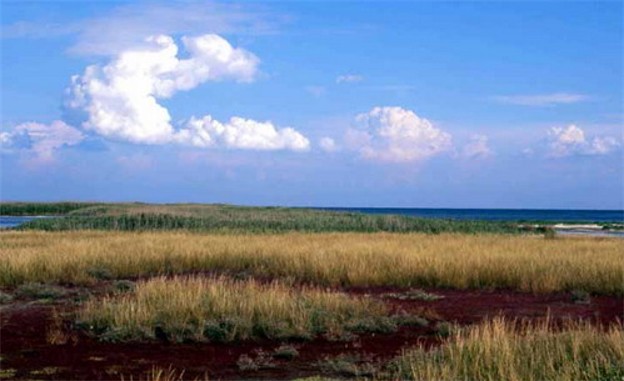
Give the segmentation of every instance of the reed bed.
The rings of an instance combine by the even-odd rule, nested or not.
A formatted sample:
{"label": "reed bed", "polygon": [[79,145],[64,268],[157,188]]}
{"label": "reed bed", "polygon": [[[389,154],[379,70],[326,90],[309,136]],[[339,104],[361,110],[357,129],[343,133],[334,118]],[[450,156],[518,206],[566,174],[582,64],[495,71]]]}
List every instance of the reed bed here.
{"label": "reed bed", "polygon": [[460,221],[445,219],[430,219],[393,215],[374,215],[299,208],[269,207],[247,207],[227,205],[187,204],[168,204],[160,205],[135,203],[121,204],[24,204],[0,203],[0,212],[8,214],[24,214],[28,212],[42,214],[44,210],[63,210],[66,217],[34,220],[22,225],[19,229],[30,229],[52,231],[83,230],[140,231],[169,230],[187,230],[207,232],[271,233],[292,231],[311,232],[417,232],[436,233],[451,232],[474,233],[484,232],[495,233],[518,233],[529,230],[545,230],[519,226],[517,223],[507,222],[475,221]]}
{"label": "reed bed", "polygon": [[153,339],[180,341],[212,341],[223,342],[259,338],[282,339],[311,339],[319,335],[335,338],[346,337],[351,331],[387,331],[395,328],[387,313],[386,307],[382,303],[364,298],[351,298],[344,294],[311,288],[296,289],[276,282],[262,285],[254,281],[234,281],[223,278],[189,277],[160,277],[139,283],[134,291],[125,294],[90,300],[81,309],[78,316],[83,325],[103,339],[119,341]]}
{"label": "reed bed", "polygon": [[548,240],[534,236],[444,234],[440,235],[375,233],[371,234],[349,233],[311,234],[294,233],[270,235],[226,234],[213,235],[184,232],[96,232],[92,231],[70,232],[0,232],[0,287],[11,288],[29,282],[88,284],[99,278],[115,279],[204,272],[260,277],[266,279],[284,279],[324,286],[369,286],[382,285],[406,287],[499,288],[536,292],[581,290],[597,294],[624,295],[624,241],[619,239],[563,238]]}
{"label": "reed bed", "polygon": [[563,381],[598,380],[622,380],[624,376],[624,331],[621,325],[611,326],[606,332],[587,323],[576,323],[562,330],[553,330],[546,321],[539,325],[522,323],[496,318],[490,321],[458,331],[437,349],[416,348],[405,352],[396,363],[399,371],[396,379],[449,381],[464,380],[490,380],[527,381],[559,380]]}

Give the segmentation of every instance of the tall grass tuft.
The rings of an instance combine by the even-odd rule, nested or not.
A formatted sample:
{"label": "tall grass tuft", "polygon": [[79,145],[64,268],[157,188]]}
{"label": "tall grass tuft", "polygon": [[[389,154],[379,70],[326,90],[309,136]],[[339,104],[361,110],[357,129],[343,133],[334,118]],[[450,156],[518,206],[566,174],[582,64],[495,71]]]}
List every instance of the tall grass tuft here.
{"label": "tall grass tuft", "polygon": [[511,381],[548,380],[576,381],[585,380],[621,380],[624,376],[624,332],[621,326],[612,326],[605,332],[586,323],[577,323],[562,330],[553,330],[546,321],[536,326],[516,321],[507,321],[501,318],[494,319],[458,332],[446,340],[444,345],[436,349],[417,348],[406,352],[398,359],[399,379],[452,381],[457,380],[507,380]]}
{"label": "tall grass tuft", "polygon": [[160,277],[139,283],[133,292],[122,295],[90,300],[84,305],[79,314],[79,320],[102,339],[117,341],[155,339],[178,342],[187,340],[221,342],[261,338],[280,339],[311,339],[319,335],[335,338],[345,337],[345,334],[362,327],[365,322],[371,330],[392,328],[384,304],[369,299],[351,298],[344,294],[310,288],[296,289],[279,283],[261,284],[254,281],[234,281],[223,278],[185,277],[164,278]]}

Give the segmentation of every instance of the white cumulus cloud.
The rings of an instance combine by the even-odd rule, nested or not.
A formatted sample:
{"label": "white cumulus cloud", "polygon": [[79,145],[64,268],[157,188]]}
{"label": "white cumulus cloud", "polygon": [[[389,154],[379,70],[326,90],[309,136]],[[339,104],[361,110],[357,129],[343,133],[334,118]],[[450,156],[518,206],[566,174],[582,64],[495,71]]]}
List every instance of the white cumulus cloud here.
{"label": "white cumulus cloud", "polygon": [[192,118],[188,123],[186,128],[178,132],[175,138],[179,142],[199,147],[213,147],[217,146],[238,149],[273,150],[287,149],[295,151],[304,151],[309,149],[309,140],[297,131],[291,128],[283,128],[278,130],[271,122],[260,122],[233,116],[227,123],[221,123],[210,116],[206,116],[200,119]]}
{"label": "white cumulus cloud", "polygon": [[550,150],[550,156],[555,157],[562,157],[576,155],[605,155],[614,151],[621,144],[613,137],[606,136],[604,137],[594,137],[589,139],[585,136],[585,132],[580,128],[575,125],[570,125],[564,128],[560,127],[553,127],[548,132],[550,142],[549,146]]}
{"label": "white cumulus cloud", "polygon": [[351,74],[344,74],[346,75],[341,75],[336,78],[336,82],[337,84],[346,83],[354,83],[359,82],[363,80],[363,78],[361,75]]}
{"label": "white cumulus cloud", "polygon": [[491,150],[488,145],[488,137],[484,135],[472,135],[470,140],[463,148],[461,152],[461,156],[465,158],[473,159],[484,158],[491,156],[493,154]]}
{"label": "white cumulus cloud", "polygon": [[17,126],[10,131],[0,132],[0,141],[3,151],[20,150],[32,151],[35,161],[40,162],[45,162],[53,160],[55,151],[65,146],[71,146],[80,143],[84,138],[84,134],[80,131],[72,127],[61,121],[57,120],[48,125],[39,123],[31,122],[24,123]]}
{"label": "white cumulus cloud", "polygon": [[216,146],[222,143],[225,147],[245,149],[285,149],[302,150],[308,140],[290,127],[278,131],[270,122],[260,122],[233,116],[227,124],[216,121],[209,115],[199,118],[191,117],[189,122],[178,130],[172,126],[170,112],[158,100],[172,97],[176,92],[192,89],[205,82],[228,79],[244,82],[252,81],[256,77],[259,58],[244,49],[232,47],[229,42],[214,33],[195,37],[182,37],[182,44],[189,58],[178,58],[178,47],[171,36],[160,35],[147,38],[147,46],[123,51],[105,66],[93,65],[88,67],[82,76],[73,76],[68,107],[86,112],[87,118],[82,127],[105,137],[136,143],[153,144],[178,143],[206,147]]}
{"label": "white cumulus cloud", "polygon": [[412,111],[398,107],[375,107],[370,112],[361,114],[355,118],[360,128],[348,130],[346,139],[351,149],[355,149],[366,159],[390,162],[408,162],[421,161],[449,150],[452,146],[452,138],[450,134],[437,128],[428,120],[417,115]]}

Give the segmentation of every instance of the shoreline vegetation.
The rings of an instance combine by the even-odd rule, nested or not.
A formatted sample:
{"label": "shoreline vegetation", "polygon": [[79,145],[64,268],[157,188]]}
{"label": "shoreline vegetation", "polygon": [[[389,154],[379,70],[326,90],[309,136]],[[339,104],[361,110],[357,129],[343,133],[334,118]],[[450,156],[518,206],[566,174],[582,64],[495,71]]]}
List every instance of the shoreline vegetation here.
{"label": "shoreline vegetation", "polygon": [[251,233],[309,232],[389,232],[406,233],[417,232],[437,234],[443,233],[548,234],[555,230],[564,231],[577,228],[589,231],[615,231],[624,229],[624,224],[606,223],[568,222],[562,225],[544,222],[465,220],[417,217],[387,214],[368,214],[364,213],[288,207],[250,207],[219,204],[168,204],[61,202],[55,203],[35,203],[1,202],[0,215],[11,216],[52,216],[24,223],[13,229],[57,231],[80,230],[148,231],[153,230],[184,230],[210,232]]}
{"label": "shoreline vegetation", "polygon": [[258,233],[303,232],[400,232],[449,233],[453,232],[470,233],[501,233],[516,234],[537,229],[524,229],[514,223],[482,221],[462,221],[419,218],[394,215],[373,215],[328,211],[300,208],[266,207],[249,207],[225,205],[185,204],[166,205],[144,204],[86,204],[82,207],[78,203],[54,204],[7,204],[0,204],[0,214],[36,213],[40,215],[47,210],[51,213],[63,211],[60,218],[37,219],[18,226],[18,230],[44,230],[48,231],[89,230],[139,231],[162,230],[184,230],[210,232]]}

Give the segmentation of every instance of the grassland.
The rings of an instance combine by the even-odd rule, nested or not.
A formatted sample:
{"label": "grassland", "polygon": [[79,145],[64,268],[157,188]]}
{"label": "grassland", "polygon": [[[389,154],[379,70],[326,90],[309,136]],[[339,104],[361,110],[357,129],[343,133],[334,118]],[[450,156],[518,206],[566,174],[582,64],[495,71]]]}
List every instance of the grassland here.
{"label": "grassland", "polygon": [[349,337],[351,333],[377,331],[387,332],[396,329],[394,322],[387,317],[388,312],[383,303],[363,298],[353,298],[341,293],[309,288],[296,289],[279,283],[261,284],[254,281],[234,281],[223,278],[185,277],[165,278],[161,277],[138,283],[135,290],[123,295],[90,300],[80,310],[79,319],[101,338],[112,340],[138,340],[155,338],[155,329],[159,329],[161,337],[180,342],[187,340],[221,342],[268,338],[273,339],[312,339],[320,335],[331,338]]}
{"label": "grassland", "polygon": [[[624,331],[617,321],[617,303],[624,295],[624,239],[523,234],[516,223],[463,222],[391,216],[374,216],[290,208],[248,208],[223,205],[67,204],[0,204],[0,214],[51,214],[65,217],[34,221],[17,230],[0,231],[0,307],[14,328],[30,316],[29,324],[42,327],[11,335],[3,328],[3,363],[15,364],[8,374],[24,378],[41,377],[50,366],[48,359],[37,359],[39,367],[25,374],[23,351],[33,343],[42,351],[66,351],[71,359],[66,369],[84,368],[86,373],[53,373],[50,378],[87,378],[97,373],[99,378],[136,371],[110,362],[105,374],[102,365],[109,360],[99,350],[113,345],[126,356],[142,350],[161,360],[182,346],[223,349],[230,364],[199,365],[209,360],[201,348],[196,362],[187,362],[189,372],[230,366],[239,370],[294,365],[271,356],[282,345],[292,353],[300,350],[299,368],[308,370],[313,362],[323,375],[422,380],[622,380],[624,373]],[[494,294],[525,304],[529,294],[515,294],[511,291],[527,291],[540,300],[554,300],[577,317],[600,312],[593,321],[560,325],[567,315],[558,315],[557,323],[542,322],[524,304],[513,311],[528,311],[529,321],[487,317],[482,323],[459,327],[448,323],[467,306],[460,301],[468,294],[477,294],[480,301],[495,301]],[[337,352],[331,345],[374,348],[380,335],[397,350],[404,348],[402,356],[373,360]],[[183,379],[184,368],[153,373],[151,379]],[[331,356],[306,354],[304,344],[314,349],[331,347]],[[73,344],[91,354],[83,359],[71,350]],[[267,346],[269,352],[254,352],[252,342]],[[421,337],[436,347],[417,346]],[[594,325],[605,321],[617,323],[609,327]],[[416,316],[428,310],[428,321]],[[57,307],[66,315],[47,312]],[[94,358],[103,363],[84,365]],[[492,294],[473,291],[497,289]],[[236,373],[250,378],[256,373]]]}
{"label": "grassland", "polygon": [[568,238],[550,240],[535,236],[445,234],[441,235],[376,233],[372,234],[349,233],[309,234],[294,233],[266,235],[232,234],[197,234],[186,232],[65,232],[11,231],[1,233],[0,248],[0,286],[10,288],[29,282],[44,282],[74,284],[88,284],[99,278],[129,278],[205,272],[286,280],[325,286],[379,286],[469,288],[473,289],[494,288],[539,292],[583,290],[590,293],[612,295],[624,295],[624,241],[616,239]]}
{"label": "grassland", "polygon": [[209,232],[269,233],[297,231],[304,232],[412,232],[437,233],[451,232],[474,233],[518,233],[530,230],[511,222],[463,221],[418,218],[393,215],[371,215],[299,208],[263,207],[247,207],[223,205],[177,204],[168,205],[140,204],[86,204],[72,203],[50,204],[25,204],[1,203],[0,214],[44,214],[47,209],[51,214],[64,216],[60,218],[35,220],[22,225],[20,229],[46,230],[50,231],[87,230],[139,231],[162,230],[187,230]]}
{"label": "grassland", "polygon": [[395,378],[409,380],[488,380],[531,381],[554,380],[568,381],[585,380],[621,380],[624,376],[624,331],[621,326],[612,326],[606,332],[586,324],[575,324],[563,330],[553,330],[546,321],[538,325],[522,324],[518,322],[496,318],[490,321],[458,331],[436,350],[427,350],[420,348],[409,350],[399,358],[396,364],[398,371]]}

